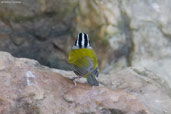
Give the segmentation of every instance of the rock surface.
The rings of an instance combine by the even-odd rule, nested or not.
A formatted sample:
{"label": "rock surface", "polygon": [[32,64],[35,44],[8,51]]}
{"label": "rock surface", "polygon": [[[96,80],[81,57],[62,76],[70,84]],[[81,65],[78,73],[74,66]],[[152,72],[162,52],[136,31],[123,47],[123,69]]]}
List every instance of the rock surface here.
{"label": "rock surface", "polygon": [[23,0],[16,4],[10,3],[4,3],[0,1],[0,4],[0,50],[7,51],[13,55],[17,57],[25,57],[38,60],[42,64],[47,66],[54,67],[62,69],[68,69],[66,62],[68,51],[72,44],[71,33],[70,29],[72,28],[72,20],[74,13],[74,9],[78,0],[67,1],[69,0],[60,1],[62,0],[35,0],[37,1],[32,0],[26,1],[28,0]]}
{"label": "rock surface", "polygon": [[[23,58],[16,58],[12,57],[9,53],[4,52],[0,52],[0,114],[151,114],[144,104],[138,99],[134,96],[125,91],[120,89],[114,90],[104,87],[90,87],[88,84],[78,83],[77,87],[74,86],[73,82],[69,79],[61,75],[70,76],[66,75],[66,71],[62,71],[48,68],[42,66],[36,61]],[[71,76],[73,73],[67,72]]]}
{"label": "rock surface", "polygon": [[[110,88],[114,90],[120,89],[125,91],[137,97],[140,101],[144,103],[144,104],[152,114],[171,114],[171,89],[170,84],[168,80],[166,82],[165,78],[155,73],[148,69],[141,67],[134,67],[132,68],[126,68],[117,72],[117,74],[115,70],[110,71],[108,74],[104,74],[100,73],[99,78],[100,84],[106,87]],[[61,73],[65,76],[69,77],[73,76],[72,72],[68,72],[59,70],[52,70],[59,73]],[[83,79],[79,81],[81,82],[83,82],[87,81]]]}
{"label": "rock surface", "polygon": [[107,87],[111,87],[114,89],[119,88],[124,90],[134,95],[138,98],[139,98],[141,102],[143,102],[148,109],[154,114],[170,114],[171,112],[171,90],[170,83],[160,76],[157,74],[147,69],[140,67],[136,67],[132,68],[128,68],[120,71],[116,73],[112,72],[111,72],[107,75],[101,75],[100,78],[101,83]]}
{"label": "rock surface", "polygon": [[158,1],[159,0],[153,1],[154,0],[147,1],[143,0],[145,1],[131,0],[133,1],[124,1],[122,2],[123,8],[127,15],[131,18],[130,23],[130,28],[132,29],[131,31],[133,35],[132,39],[134,43],[134,49],[132,54],[131,65],[136,67],[139,66],[144,67],[151,70],[156,73],[163,79],[171,86],[170,81],[171,83],[171,69],[171,57],[171,31],[169,32],[168,33],[169,28],[167,27],[171,27],[171,15],[169,15],[171,1],[170,0]]}
{"label": "rock surface", "polygon": [[22,0],[20,4],[11,4],[0,2],[0,50],[6,51],[17,57],[25,57],[38,60],[41,64],[52,67],[63,69],[68,69],[66,62],[71,47],[78,32],[84,32],[88,33],[92,41],[92,45],[97,53],[99,61],[99,65],[101,69],[105,69],[104,72],[111,71],[106,68],[110,64],[116,71],[129,66],[144,66],[159,74],[167,80],[171,77],[171,37],[171,17],[170,13],[171,7],[170,8],[171,0],[165,0],[162,1],[158,0],[107,0],[87,0],[83,1],[75,0],[70,1],[66,0],[35,0],[37,1],[29,0]]}

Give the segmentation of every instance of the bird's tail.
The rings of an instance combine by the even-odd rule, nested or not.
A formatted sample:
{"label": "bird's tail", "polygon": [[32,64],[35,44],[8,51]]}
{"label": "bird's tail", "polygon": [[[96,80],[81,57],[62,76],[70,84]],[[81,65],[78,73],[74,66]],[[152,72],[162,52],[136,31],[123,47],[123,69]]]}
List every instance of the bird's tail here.
{"label": "bird's tail", "polygon": [[89,84],[92,86],[99,86],[99,82],[96,80],[95,75],[91,74],[89,74],[87,78],[88,85]]}

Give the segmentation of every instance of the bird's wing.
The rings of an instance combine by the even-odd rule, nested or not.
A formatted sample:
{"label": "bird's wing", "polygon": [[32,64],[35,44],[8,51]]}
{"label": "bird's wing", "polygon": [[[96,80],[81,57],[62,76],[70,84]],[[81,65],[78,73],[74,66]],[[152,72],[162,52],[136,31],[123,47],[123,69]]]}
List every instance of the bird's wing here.
{"label": "bird's wing", "polygon": [[99,70],[98,67],[91,73],[94,74],[97,78],[99,74]]}
{"label": "bird's wing", "polygon": [[83,57],[81,58],[76,60],[74,63],[72,68],[76,75],[80,76],[84,76],[85,75],[89,72],[90,72],[94,71],[92,69],[94,68],[94,64],[92,59],[86,56],[87,57]]}

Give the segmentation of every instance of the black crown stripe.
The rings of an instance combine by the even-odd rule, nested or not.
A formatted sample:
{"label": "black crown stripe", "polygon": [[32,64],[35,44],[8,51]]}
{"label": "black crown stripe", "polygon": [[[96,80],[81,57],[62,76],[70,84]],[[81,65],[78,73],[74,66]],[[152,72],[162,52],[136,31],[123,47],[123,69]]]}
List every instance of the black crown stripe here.
{"label": "black crown stripe", "polygon": [[82,48],[82,33],[80,33],[79,36],[79,41],[78,44],[79,42],[79,47]]}
{"label": "black crown stripe", "polygon": [[88,44],[88,39],[87,34],[84,33],[84,38],[85,36],[84,41],[85,39],[84,46],[86,48]]}

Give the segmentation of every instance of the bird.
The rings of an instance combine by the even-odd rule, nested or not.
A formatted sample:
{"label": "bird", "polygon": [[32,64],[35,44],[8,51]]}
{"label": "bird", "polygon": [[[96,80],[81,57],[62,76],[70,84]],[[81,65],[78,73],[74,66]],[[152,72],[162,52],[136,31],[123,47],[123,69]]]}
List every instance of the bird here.
{"label": "bird", "polygon": [[77,86],[76,79],[82,78],[80,77],[84,77],[86,78],[89,85],[94,86],[99,86],[99,83],[96,78],[97,78],[99,74],[98,63],[97,57],[95,52],[92,47],[89,39],[88,34],[83,33],[79,33],[74,45],[73,46],[69,54],[69,63],[71,66],[71,68],[77,76],[72,78],[73,81],[76,87],[76,84]]}

